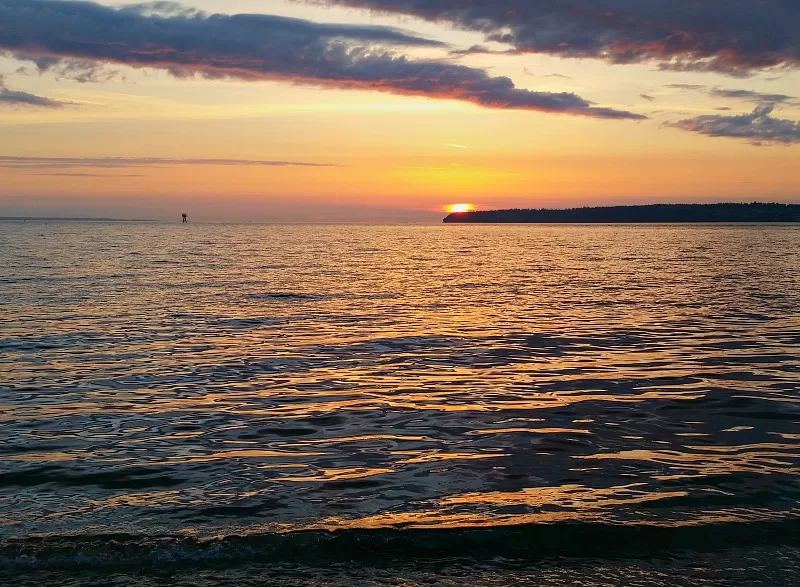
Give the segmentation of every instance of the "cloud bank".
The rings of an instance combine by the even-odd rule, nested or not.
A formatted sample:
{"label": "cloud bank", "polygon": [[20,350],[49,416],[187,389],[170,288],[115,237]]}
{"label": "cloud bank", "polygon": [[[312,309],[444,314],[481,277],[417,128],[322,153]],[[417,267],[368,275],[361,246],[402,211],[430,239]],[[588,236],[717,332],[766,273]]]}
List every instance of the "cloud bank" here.
{"label": "cloud bank", "polygon": [[669,126],[683,130],[712,137],[728,137],[745,139],[756,145],[765,144],[800,144],[800,122],[775,118],[770,115],[774,108],[774,104],[764,104],[756,107],[752,113],[735,116],[715,115],[706,115],[667,124]]}
{"label": "cloud bank", "polygon": [[507,77],[492,77],[481,69],[432,60],[412,60],[385,47],[395,45],[423,47],[442,44],[387,27],[321,24],[298,19],[256,14],[208,15],[167,1],[116,9],[93,3],[67,0],[0,0],[0,48],[14,54],[127,65],[132,67],[163,69],[178,77],[234,78],[244,80],[281,80],[332,88],[372,90],[405,95],[458,100],[492,108],[529,110],[616,119],[642,119],[646,116],[597,106],[573,93],[538,92],[519,88]]}
{"label": "cloud bank", "polygon": [[101,158],[38,157],[15,156],[0,156],[0,168],[36,170],[86,168],[109,168],[113,169],[122,168],[159,167],[182,165],[211,165],[234,166],[263,167],[284,167],[288,166],[311,167],[338,167],[338,165],[323,163],[271,160],[215,159],[176,159],[152,157],[142,158],[109,157]]}
{"label": "cloud bank", "polygon": [[744,77],[756,71],[778,67],[797,68],[800,64],[800,3],[796,0],[305,0],[317,4],[336,4],[415,16],[432,21],[447,22],[459,28],[482,32],[487,40],[509,44],[519,51],[577,58],[594,58],[613,63],[659,62],[661,69],[684,71],[704,71]]}

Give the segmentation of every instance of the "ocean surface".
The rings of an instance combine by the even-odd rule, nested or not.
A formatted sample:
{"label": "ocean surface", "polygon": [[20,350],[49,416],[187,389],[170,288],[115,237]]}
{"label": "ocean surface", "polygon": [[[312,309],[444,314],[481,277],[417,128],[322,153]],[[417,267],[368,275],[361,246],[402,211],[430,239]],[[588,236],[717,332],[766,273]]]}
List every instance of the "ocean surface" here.
{"label": "ocean surface", "polygon": [[277,585],[474,585],[800,585],[800,229],[798,225],[396,225],[247,225],[9,221],[0,223],[0,585]]}

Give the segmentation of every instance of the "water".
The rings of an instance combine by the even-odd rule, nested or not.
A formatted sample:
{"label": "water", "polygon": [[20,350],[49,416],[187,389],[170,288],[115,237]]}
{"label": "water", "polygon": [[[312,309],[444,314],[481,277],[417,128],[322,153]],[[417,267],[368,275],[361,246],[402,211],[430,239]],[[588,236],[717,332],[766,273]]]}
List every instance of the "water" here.
{"label": "water", "polygon": [[183,225],[148,223],[3,222],[0,233],[0,583],[64,585],[619,585],[796,585],[800,550],[800,226],[545,226],[467,226]]}

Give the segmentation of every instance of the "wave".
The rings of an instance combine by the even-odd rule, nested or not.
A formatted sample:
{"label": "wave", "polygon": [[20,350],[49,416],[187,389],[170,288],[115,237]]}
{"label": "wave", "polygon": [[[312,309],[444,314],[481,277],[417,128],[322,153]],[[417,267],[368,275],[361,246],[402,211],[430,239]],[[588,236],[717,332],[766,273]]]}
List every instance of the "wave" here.
{"label": "wave", "polygon": [[672,526],[583,523],[534,524],[502,527],[316,530],[226,536],[207,539],[185,536],[151,536],[118,534],[24,538],[0,542],[0,567],[11,572],[105,568],[158,568],[171,565],[183,566],[241,564],[250,562],[284,564],[314,562],[321,565],[352,564],[379,566],[395,562],[455,559],[477,563],[501,559],[534,561],[563,557],[582,559],[647,559],[685,552],[708,552],[752,546],[800,547],[800,519],[785,519],[762,522]]}

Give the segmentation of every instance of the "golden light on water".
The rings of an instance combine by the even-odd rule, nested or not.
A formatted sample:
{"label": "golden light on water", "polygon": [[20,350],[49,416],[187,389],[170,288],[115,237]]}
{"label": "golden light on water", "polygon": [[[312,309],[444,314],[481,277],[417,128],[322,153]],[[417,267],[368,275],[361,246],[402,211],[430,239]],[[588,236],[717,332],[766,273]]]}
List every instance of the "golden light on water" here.
{"label": "golden light on water", "polygon": [[471,204],[467,203],[460,203],[456,204],[451,204],[446,207],[448,212],[453,213],[462,213],[472,211],[475,207]]}

